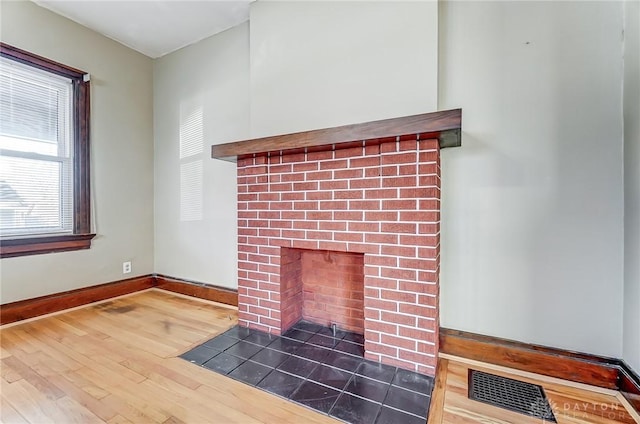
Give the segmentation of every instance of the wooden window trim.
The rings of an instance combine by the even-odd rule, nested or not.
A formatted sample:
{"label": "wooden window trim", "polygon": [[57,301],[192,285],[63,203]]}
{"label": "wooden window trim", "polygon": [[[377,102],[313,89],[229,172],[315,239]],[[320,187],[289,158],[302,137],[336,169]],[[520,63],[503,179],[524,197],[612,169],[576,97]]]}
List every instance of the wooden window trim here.
{"label": "wooden window trim", "polygon": [[89,141],[90,127],[90,82],[85,80],[86,72],[70,67],[0,42],[0,56],[71,79],[73,87],[73,111],[74,133],[73,143],[74,153],[73,169],[74,187],[74,223],[73,234],[35,236],[37,237],[18,237],[0,241],[0,258],[4,258],[84,249],[88,249],[95,234],[91,233],[90,186],[90,145]]}

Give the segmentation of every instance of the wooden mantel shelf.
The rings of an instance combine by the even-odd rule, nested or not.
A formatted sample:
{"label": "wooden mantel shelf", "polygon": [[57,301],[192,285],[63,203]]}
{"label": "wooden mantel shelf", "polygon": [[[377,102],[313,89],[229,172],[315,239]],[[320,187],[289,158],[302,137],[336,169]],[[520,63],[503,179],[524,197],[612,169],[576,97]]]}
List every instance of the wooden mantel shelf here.
{"label": "wooden mantel shelf", "polygon": [[236,161],[238,157],[250,157],[256,155],[269,155],[293,152],[298,152],[339,149],[353,146],[352,142],[378,142],[382,139],[405,135],[420,134],[421,139],[438,138],[441,148],[461,146],[461,127],[462,113],[461,109],[450,110],[382,120],[289,134],[239,141],[212,146],[212,157],[218,159]]}

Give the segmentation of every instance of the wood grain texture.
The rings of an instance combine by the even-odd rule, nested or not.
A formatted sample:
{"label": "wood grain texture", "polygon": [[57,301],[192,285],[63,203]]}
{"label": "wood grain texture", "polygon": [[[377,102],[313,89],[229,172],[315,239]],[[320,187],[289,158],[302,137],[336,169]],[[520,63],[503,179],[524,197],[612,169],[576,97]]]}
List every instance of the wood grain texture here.
{"label": "wood grain texture", "polygon": [[460,331],[441,328],[440,333],[440,352],[516,369],[578,382],[617,390],[619,382],[619,360],[533,345]]}
{"label": "wood grain texture", "polygon": [[90,85],[90,81],[85,81],[82,77],[78,77],[73,80],[74,107],[73,110],[74,138],[73,136],[74,159],[73,167],[74,193],[74,234],[87,234],[91,232],[91,181],[90,177],[91,173],[90,166],[91,166],[90,121],[91,112]]}
{"label": "wood grain texture", "polygon": [[83,288],[6,304],[0,306],[0,325],[11,323],[91,303],[151,288],[156,284],[153,275],[146,275],[104,284]]}
{"label": "wood grain texture", "polygon": [[434,386],[432,393],[427,423],[442,423],[444,407],[444,402],[446,390],[447,378],[449,364],[449,360],[447,359],[440,358],[437,365]]}
{"label": "wood grain texture", "polygon": [[155,275],[156,286],[161,289],[178,293],[198,298],[217,302],[234,306],[238,306],[238,295],[236,290],[191,281],[162,275]]}
{"label": "wood grain texture", "polygon": [[[604,393],[562,384],[553,383],[545,379],[529,378],[512,374],[507,371],[500,371],[492,367],[485,368],[480,365],[473,365],[473,369],[542,386],[559,424],[612,424],[617,423],[632,424],[636,422],[632,416],[618,400],[614,392]],[[470,365],[450,359],[447,368],[443,407],[441,415],[432,420],[430,415],[429,424],[452,423],[460,423],[471,424],[475,423],[522,424],[539,424],[546,422],[536,417],[517,413],[483,403],[468,399],[468,374]],[[434,399],[436,394],[434,388]]]}
{"label": "wood grain texture", "polygon": [[244,424],[273,423],[292,423],[326,424],[339,422],[326,416],[190,363],[177,357],[183,352],[224,331],[237,322],[236,313],[228,309],[195,299],[180,297],[161,290],[151,290],[97,305],[1,329],[2,347],[0,358],[0,421],[10,423],[240,423]]}
{"label": "wood grain texture", "polygon": [[[460,145],[460,134],[462,115],[461,108],[452,110],[443,111],[342,126],[268,137],[239,141],[212,146],[211,153],[213,158],[229,160],[234,160],[239,156],[246,155],[288,152],[297,149],[301,152],[311,148],[315,149],[319,147],[326,150],[352,147],[352,142],[370,141],[374,143],[382,139],[410,134],[421,134],[421,139],[432,139],[437,138],[441,141],[441,145],[446,141],[442,147],[449,147],[455,145]],[[454,141],[450,140],[453,134]]]}

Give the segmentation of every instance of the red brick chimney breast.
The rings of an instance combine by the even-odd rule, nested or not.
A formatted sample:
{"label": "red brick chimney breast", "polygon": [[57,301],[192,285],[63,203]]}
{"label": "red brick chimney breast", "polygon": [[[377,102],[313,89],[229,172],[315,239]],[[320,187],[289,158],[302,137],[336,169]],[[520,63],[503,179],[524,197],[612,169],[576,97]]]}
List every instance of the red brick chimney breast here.
{"label": "red brick chimney breast", "polygon": [[379,144],[342,149],[238,159],[238,266],[239,320],[242,325],[280,335],[301,318],[323,324],[336,323],[339,328],[365,333],[365,358],[431,375],[435,372],[438,334],[438,305],[440,217],[440,168],[438,140],[419,140],[416,135],[399,137]]}

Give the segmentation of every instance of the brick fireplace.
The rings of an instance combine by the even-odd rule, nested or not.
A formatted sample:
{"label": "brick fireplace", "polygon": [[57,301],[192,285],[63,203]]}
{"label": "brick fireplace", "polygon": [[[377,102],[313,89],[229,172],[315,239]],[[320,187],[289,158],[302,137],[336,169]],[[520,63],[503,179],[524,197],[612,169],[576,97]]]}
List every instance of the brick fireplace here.
{"label": "brick fireplace", "polygon": [[211,146],[212,158],[237,162],[238,194],[238,312],[239,325],[280,335],[300,319],[363,334],[365,357],[371,360],[427,374],[434,375],[438,348],[439,315],[438,311],[440,236],[440,148],[461,146],[462,110],[455,109],[296,133],[239,141]]}
{"label": "brick fireplace", "polygon": [[240,325],[279,335],[301,319],[363,333],[365,338],[365,357],[372,360],[428,374],[434,374],[438,339],[438,298],[440,203],[439,141],[435,138],[421,139],[419,134],[343,145],[338,148],[285,152],[238,159],[238,292]]}

